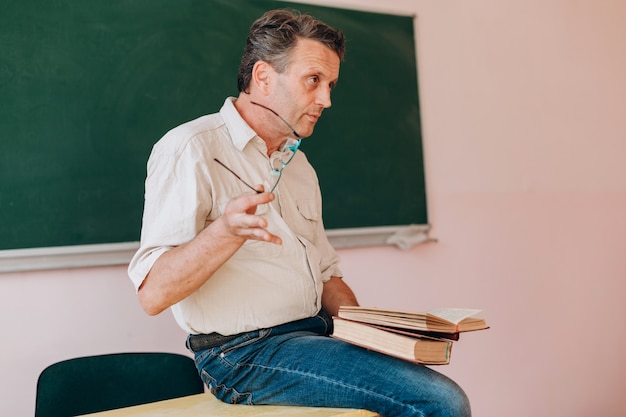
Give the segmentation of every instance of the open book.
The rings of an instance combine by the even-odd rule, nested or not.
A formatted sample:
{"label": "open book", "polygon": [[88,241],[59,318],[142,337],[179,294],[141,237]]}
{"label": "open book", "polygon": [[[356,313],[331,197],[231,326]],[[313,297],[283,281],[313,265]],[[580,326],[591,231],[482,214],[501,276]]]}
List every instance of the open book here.
{"label": "open book", "polygon": [[372,308],[348,306],[343,306],[339,308],[338,317],[359,322],[382,326],[396,327],[396,328],[428,332],[438,332],[446,334],[453,334],[463,332],[486,329],[489,328],[484,319],[471,317],[481,311],[472,309],[450,308],[430,310],[426,312],[413,312],[376,308]]}
{"label": "open book", "polygon": [[453,341],[457,341],[461,332],[474,331],[488,328],[484,319],[471,317],[481,310],[455,308],[431,310],[424,312],[412,312],[375,308],[341,306],[337,317],[333,317],[334,330],[331,336],[355,345],[413,362],[432,365],[449,363]]}

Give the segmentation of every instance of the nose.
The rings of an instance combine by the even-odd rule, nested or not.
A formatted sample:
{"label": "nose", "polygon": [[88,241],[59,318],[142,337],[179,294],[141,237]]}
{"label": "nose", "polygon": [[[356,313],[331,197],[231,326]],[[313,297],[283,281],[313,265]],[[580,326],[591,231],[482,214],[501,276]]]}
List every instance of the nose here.
{"label": "nose", "polygon": [[319,88],[317,96],[317,104],[323,107],[324,108],[330,108],[332,104],[331,99],[331,88],[330,86],[327,86]]}

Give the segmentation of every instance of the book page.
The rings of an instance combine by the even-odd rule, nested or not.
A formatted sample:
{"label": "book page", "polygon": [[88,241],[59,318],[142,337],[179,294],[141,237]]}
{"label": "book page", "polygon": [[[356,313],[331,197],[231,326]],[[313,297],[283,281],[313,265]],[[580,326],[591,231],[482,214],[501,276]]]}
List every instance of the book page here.
{"label": "book page", "polygon": [[454,308],[442,308],[438,309],[429,310],[427,313],[444,319],[450,322],[457,324],[464,319],[473,315],[480,312],[481,310],[472,309]]}

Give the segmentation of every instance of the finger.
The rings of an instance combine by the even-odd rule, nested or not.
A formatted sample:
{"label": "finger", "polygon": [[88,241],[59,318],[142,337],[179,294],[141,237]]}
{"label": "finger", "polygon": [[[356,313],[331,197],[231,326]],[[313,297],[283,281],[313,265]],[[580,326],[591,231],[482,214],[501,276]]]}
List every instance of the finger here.
{"label": "finger", "polygon": [[266,229],[260,228],[246,229],[249,234],[247,238],[250,239],[277,244],[282,244],[282,239],[278,236],[271,233]]}
{"label": "finger", "polygon": [[265,192],[261,193],[246,192],[230,200],[225,208],[225,212],[229,212],[234,213],[238,212],[251,214],[255,212],[258,205],[270,203],[274,198],[274,194]]}
{"label": "finger", "polygon": [[225,216],[226,223],[231,234],[247,239],[251,239],[278,244],[282,244],[282,239],[267,230],[267,220],[261,216],[251,215],[240,215]]}
{"label": "finger", "polygon": [[[255,215],[258,205],[269,203],[274,199],[273,193],[256,193],[248,192],[231,199],[226,205],[223,217],[228,228],[231,234],[247,239],[251,239],[269,242],[277,244],[282,244],[282,239],[266,230],[268,223],[264,217]],[[258,185],[259,189],[262,190],[264,186]]]}
{"label": "finger", "polygon": [[263,229],[267,228],[268,224],[267,220],[263,217],[254,214],[240,213],[229,215],[229,222],[235,227],[239,229]]}
{"label": "finger", "polygon": [[268,242],[278,244],[282,244],[282,239],[278,236],[273,234],[267,230],[268,224],[267,220],[264,217],[252,214],[234,213],[236,214],[225,215],[224,218],[229,229],[232,234],[240,237]]}

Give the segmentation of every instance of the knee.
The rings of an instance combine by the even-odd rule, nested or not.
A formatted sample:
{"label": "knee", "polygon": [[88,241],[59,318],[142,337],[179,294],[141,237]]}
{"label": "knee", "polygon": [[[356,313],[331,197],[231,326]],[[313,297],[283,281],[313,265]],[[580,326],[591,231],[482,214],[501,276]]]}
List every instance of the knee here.
{"label": "knee", "polygon": [[439,404],[439,412],[432,415],[444,417],[471,417],[471,409],[469,399],[465,392],[453,381],[449,380],[447,383],[440,387],[436,396],[436,400]]}
{"label": "knee", "polygon": [[388,397],[389,403],[379,409],[374,409],[374,411],[379,411],[380,415],[388,417],[394,416],[447,417],[471,417],[471,410],[469,400],[465,392],[453,381],[442,376],[421,384],[406,386],[405,397],[403,401],[396,396],[395,398]]}

